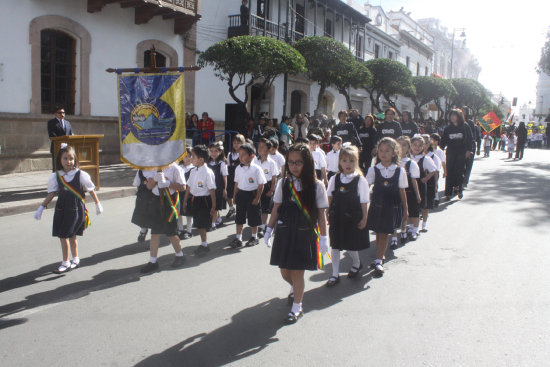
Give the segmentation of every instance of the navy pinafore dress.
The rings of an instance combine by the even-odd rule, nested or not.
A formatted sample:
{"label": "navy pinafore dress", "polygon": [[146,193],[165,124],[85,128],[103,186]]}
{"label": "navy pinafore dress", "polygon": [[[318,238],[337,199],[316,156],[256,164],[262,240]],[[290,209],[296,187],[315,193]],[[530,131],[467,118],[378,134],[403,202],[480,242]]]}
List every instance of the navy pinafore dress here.
{"label": "navy pinafore dress", "polygon": [[[64,186],[59,176],[57,176],[58,186],[58,196],[54,214],[52,235],[55,237],[64,238],[70,238],[76,235],[82,236],[85,228],[85,204]],[[80,170],[78,170],[74,176],[73,180],[67,183],[84,197],[85,193],[80,184]]]}
{"label": "navy pinafore dress", "polygon": [[283,200],[278,210],[278,223],[276,227],[272,249],[270,264],[283,269],[298,270],[317,270],[317,254],[316,235],[311,224],[294,201],[292,198],[290,189],[288,185],[288,179],[284,179],[282,188]]}
{"label": "navy pinafore dress", "polygon": [[153,197],[152,191],[148,189],[146,185],[147,181],[141,169],[140,171],[139,169],[138,174],[140,178],[140,184],[138,187],[136,196],[135,207],[132,217],[131,222],[142,228],[151,228],[151,220],[152,222],[151,213],[151,208]]}
{"label": "navy pinafore dress", "polygon": [[375,174],[375,179],[372,198],[368,213],[367,222],[368,229],[377,233],[392,234],[394,230],[401,227],[402,217],[402,208],[399,187],[399,180],[400,170],[398,166],[391,178],[384,178],[378,168],[374,166]]}
{"label": "navy pinafore dress", "polygon": [[216,199],[216,206],[215,210],[219,210],[226,209],[226,201],[223,197],[223,191],[225,188],[225,183],[221,171],[221,161],[213,165],[208,164],[209,168],[213,171],[215,177],[216,191],[215,189]]}
{"label": "navy pinafore dress", "polygon": [[232,158],[233,153],[229,153],[228,158],[228,166],[227,187],[227,198],[229,199],[233,199],[235,172],[238,165],[239,167],[240,162],[239,158],[238,158],[234,160]]}
{"label": "navy pinafore dress", "polygon": [[356,176],[351,182],[344,184],[341,181],[341,173],[337,173],[335,179],[335,190],[331,193],[332,199],[329,211],[329,215],[330,225],[329,229],[330,243],[333,249],[353,251],[359,251],[370,247],[369,233],[366,227],[362,230],[357,229],[357,225],[361,220],[363,216],[358,189],[358,185],[360,176]]}

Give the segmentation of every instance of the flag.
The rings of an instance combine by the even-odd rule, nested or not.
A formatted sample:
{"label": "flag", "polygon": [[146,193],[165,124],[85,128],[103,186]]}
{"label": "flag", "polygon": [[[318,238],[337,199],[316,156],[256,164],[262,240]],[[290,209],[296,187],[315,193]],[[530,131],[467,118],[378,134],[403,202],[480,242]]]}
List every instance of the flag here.
{"label": "flag", "polygon": [[492,111],[490,112],[484,116],[480,122],[483,129],[488,133],[492,131],[498,127],[502,125],[502,123],[495,113]]}
{"label": "flag", "polygon": [[149,169],[156,170],[161,169],[182,158],[185,153],[185,112],[184,79],[183,73],[165,73],[161,74],[142,74],[118,75],[119,111],[119,119],[121,154],[121,161],[137,169]]}

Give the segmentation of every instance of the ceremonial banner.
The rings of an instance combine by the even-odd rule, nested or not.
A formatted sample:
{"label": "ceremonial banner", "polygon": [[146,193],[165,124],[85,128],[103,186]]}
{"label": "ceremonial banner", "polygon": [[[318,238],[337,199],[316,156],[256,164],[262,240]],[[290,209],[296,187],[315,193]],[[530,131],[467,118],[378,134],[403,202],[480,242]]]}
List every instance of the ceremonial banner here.
{"label": "ceremonial banner", "polygon": [[121,161],[137,169],[161,169],[182,158],[185,152],[185,112],[184,79],[183,73],[164,73],[162,74],[144,74],[118,75],[119,111],[119,122],[121,145]]}
{"label": "ceremonial banner", "polygon": [[502,125],[501,121],[500,120],[494,112],[494,110],[483,116],[483,118],[480,122],[481,125],[484,130],[489,133],[498,127]]}

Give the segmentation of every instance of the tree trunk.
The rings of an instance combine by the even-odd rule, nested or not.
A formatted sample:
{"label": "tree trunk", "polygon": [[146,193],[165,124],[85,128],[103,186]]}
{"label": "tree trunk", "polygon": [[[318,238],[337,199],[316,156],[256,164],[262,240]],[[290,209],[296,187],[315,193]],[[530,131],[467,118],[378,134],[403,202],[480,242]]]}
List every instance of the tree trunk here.
{"label": "tree trunk", "polygon": [[379,103],[379,98],[380,94],[379,93],[375,99],[374,93],[375,95],[375,90],[369,90],[365,88],[366,91],[368,92],[371,103],[371,113],[375,114],[374,113],[374,107],[376,107],[377,111],[381,113],[381,109]]}
{"label": "tree trunk", "polygon": [[339,89],[339,93],[343,95],[345,97],[348,109],[349,110],[353,109],[352,108],[351,99],[349,94],[347,90],[347,89],[343,88],[345,89]]}
{"label": "tree trunk", "polygon": [[390,106],[394,108],[399,116],[401,116],[401,113],[397,106],[393,100],[391,100],[390,96],[388,96],[384,95],[385,98]]}
{"label": "tree trunk", "polygon": [[320,84],[320,88],[317,99],[317,105],[314,111],[314,116],[319,116],[319,107],[322,101],[323,96],[326,90],[326,86],[324,84]]}

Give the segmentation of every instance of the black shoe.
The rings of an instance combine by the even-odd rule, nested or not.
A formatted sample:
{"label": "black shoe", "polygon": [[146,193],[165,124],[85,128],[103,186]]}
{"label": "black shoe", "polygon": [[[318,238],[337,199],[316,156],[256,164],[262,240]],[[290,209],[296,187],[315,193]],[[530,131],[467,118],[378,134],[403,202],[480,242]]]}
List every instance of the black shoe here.
{"label": "black shoe", "polygon": [[171,265],[169,265],[173,268],[176,268],[182,266],[185,262],[185,256],[175,256],[175,257]]}
{"label": "black shoe", "polygon": [[353,266],[348,273],[348,278],[351,279],[356,278],[359,273],[362,268],[363,268],[363,264],[360,264],[358,268]]}
{"label": "black shoe", "polygon": [[401,244],[404,244],[408,242],[410,233],[405,236],[406,237],[401,236]]}
{"label": "black shoe", "polygon": [[211,232],[216,230],[216,226],[210,226],[207,230],[207,232]]}
{"label": "black shoe", "polygon": [[458,198],[461,199],[463,198],[463,193],[464,192],[460,191],[458,193]]}
{"label": "black shoe", "polygon": [[439,200],[434,200],[434,208],[438,208],[439,204]]}
{"label": "black shoe", "polygon": [[141,243],[145,242],[146,237],[147,233],[147,232],[144,233],[140,232],[138,236],[137,241]]}
{"label": "black shoe", "polygon": [[416,241],[418,236],[416,232],[411,232],[410,235],[409,239],[411,240],[409,241]]}
{"label": "black shoe", "polygon": [[195,255],[200,256],[205,255],[205,254],[210,252],[210,248],[207,246],[205,246],[199,245],[195,251],[194,252]]}
{"label": "black shoe", "polygon": [[394,250],[397,249],[398,245],[398,244],[397,240],[393,241],[395,240],[392,240],[390,245],[390,249]]}
{"label": "black shoe", "polygon": [[235,249],[239,248],[243,246],[243,242],[240,240],[236,238],[228,245],[232,248]]}
{"label": "black shoe", "polygon": [[178,234],[178,238],[179,236],[180,240],[184,240],[188,239],[192,237],[192,233],[191,232],[183,231]]}
{"label": "black shoe", "polygon": [[258,238],[263,238],[265,234],[265,231],[263,229],[259,228],[258,227],[258,231],[257,234]]}
{"label": "black shoe", "polygon": [[159,270],[159,267],[158,262],[154,263],[149,262],[142,268],[141,268],[140,272],[145,274],[146,273],[154,272]]}
{"label": "black shoe", "polygon": [[298,313],[289,312],[289,313],[283,322],[287,325],[295,324],[298,320],[300,318],[303,316],[303,311],[299,311]]}
{"label": "black shoe", "polygon": [[257,238],[251,237],[253,238],[250,238],[247,242],[245,246],[247,247],[251,247],[255,246],[259,244],[259,240]]}
{"label": "black shoe", "polygon": [[325,283],[326,287],[330,287],[329,288],[334,286],[340,282],[340,278],[339,276],[337,277],[331,276],[327,282]]}
{"label": "black shoe", "polygon": [[226,220],[232,217],[235,213],[235,209],[230,208],[227,213],[225,217],[226,219]]}

